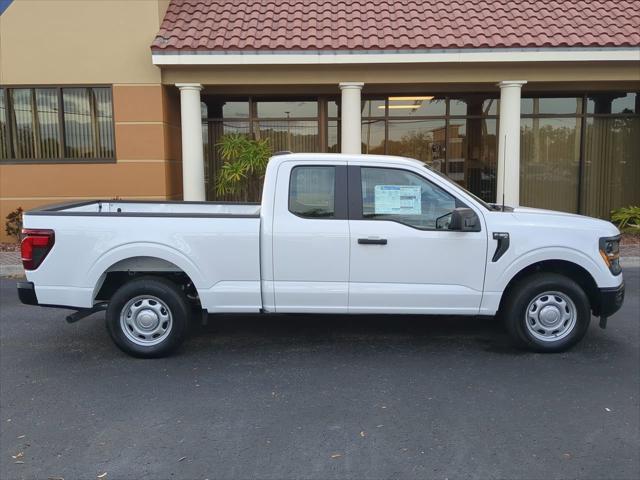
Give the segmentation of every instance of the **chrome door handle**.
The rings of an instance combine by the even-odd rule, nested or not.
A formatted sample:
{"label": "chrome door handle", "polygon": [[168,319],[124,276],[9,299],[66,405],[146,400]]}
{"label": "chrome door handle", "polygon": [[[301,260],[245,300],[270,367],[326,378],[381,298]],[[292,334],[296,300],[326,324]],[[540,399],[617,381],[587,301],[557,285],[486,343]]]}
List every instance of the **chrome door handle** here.
{"label": "chrome door handle", "polygon": [[387,239],[362,238],[358,238],[358,244],[365,245],[387,245]]}

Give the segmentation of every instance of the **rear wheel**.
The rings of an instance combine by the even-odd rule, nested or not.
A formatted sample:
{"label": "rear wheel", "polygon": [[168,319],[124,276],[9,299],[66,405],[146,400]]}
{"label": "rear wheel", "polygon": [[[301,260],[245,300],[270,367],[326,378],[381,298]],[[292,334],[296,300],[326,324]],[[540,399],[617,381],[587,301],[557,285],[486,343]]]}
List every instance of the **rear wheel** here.
{"label": "rear wheel", "polygon": [[527,277],[519,281],[510,292],[501,313],[508,331],[517,344],[534,351],[543,352],[561,352],[570,348],[583,338],[588,328],[591,317],[589,300],[580,286],[568,277],[554,273],[540,272]]}
{"label": "rear wheel", "polygon": [[107,329],[117,346],[126,353],[136,357],[149,358],[165,356],[173,352],[182,342],[186,334],[190,313],[189,303],[185,295],[178,286],[166,279],[148,276],[134,279],[120,287],[111,298],[106,314]]}

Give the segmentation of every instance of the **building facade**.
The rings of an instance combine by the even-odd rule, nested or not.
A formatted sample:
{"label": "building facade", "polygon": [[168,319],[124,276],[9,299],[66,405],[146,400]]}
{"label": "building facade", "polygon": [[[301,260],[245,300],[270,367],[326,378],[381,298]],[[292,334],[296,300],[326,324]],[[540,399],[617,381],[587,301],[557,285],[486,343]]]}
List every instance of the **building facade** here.
{"label": "building facade", "polygon": [[0,214],[2,218],[19,206],[26,210],[43,204],[90,198],[216,200],[216,176],[223,163],[215,147],[223,134],[238,133],[269,140],[272,150],[392,154],[419,158],[486,200],[568,211],[606,218],[613,208],[640,203],[640,1],[511,1],[315,0],[311,1],[235,0],[139,0],[98,2],[1,0],[0,15]]}

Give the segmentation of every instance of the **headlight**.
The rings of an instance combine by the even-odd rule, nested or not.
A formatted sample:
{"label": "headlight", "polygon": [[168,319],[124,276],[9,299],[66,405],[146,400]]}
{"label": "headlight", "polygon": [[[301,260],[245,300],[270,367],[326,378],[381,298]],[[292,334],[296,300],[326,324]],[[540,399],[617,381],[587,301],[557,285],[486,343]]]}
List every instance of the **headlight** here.
{"label": "headlight", "polygon": [[613,237],[604,237],[599,239],[599,248],[600,254],[613,275],[619,275],[622,271],[619,260],[620,254],[620,235]]}

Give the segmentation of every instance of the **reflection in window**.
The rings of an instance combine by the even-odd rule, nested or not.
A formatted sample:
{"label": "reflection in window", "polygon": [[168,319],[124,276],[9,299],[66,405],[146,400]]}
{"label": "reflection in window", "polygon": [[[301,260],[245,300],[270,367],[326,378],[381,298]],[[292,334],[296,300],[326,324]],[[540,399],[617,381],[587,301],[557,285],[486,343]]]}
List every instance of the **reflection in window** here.
{"label": "reflection in window", "polygon": [[446,102],[445,98],[428,95],[409,95],[407,96],[392,96],[388,97],[389,102],[388,107],[388,113],[390,117],[425,116],[444,116],[446,113]]}
{"label": "reflection in window", "polygon": [[369,154],[385,154],[385,124],[384,120],[363,120],[362,123],[361,135],[362,143],[362,153]]}
{"label": "reflection in window", "polygon": [[335,167],[326,167],[315,166],[311,167],[296,167],[291,171],[289,201],[289,210],[293,213],[300,216],[310,218],[330,218],[335,216]]}
{"label": "reflection in window", "polygon": [[629,93],[619,92],[601,92],[603,93],[592,94],[587,97],[587,113],[594,114],[636,114],[640,113],[640,94],[633,92]]}
{"label": "reflection in window", "polygon": [[2,89],[0,89],[0,159],[5,159],[9,158],[8,147],[7,149],[8,141],[7,113],[6,105],[5,91]]}
{"label": "reflection in window", "polygon": [[468,94],[463,98],[450,100],[450,115],[468,115],[472,116],[489,115],[498,115],[498,98],[487,98],[487,95],[481,94]]}
{"label": "reflection in window", "polygon": [[623,206],[640,205],[640,141],[640,117],[588,117],[586,123],[583,176],[581,188],[583,214],[609,219],[610,211]]}
{"label": "reflection in window", "polygon": [[540,98],[521,98],[521,115],[542,114],[579,114],[582,110],[582,98],[570,97],[544,97]]}
{"label": "reflection in window", "polygon": [[446,131],[445,130],[445,120],[389,120],[387,151],[388,155],[396,155],[419,159],[435,169],[444,172]]}
{"label": "reflection in window", "polygon": [[[114,157],[114,147],[113,118],[111,92],[109,88],[17,88],[0,90],[0,103],[2,107],[0,114],[0,158],[10,158],[30,160],[53,160],[61,158],[80,159],[105,159]],[[64,123],[65,138],[61,138],[61,118]],[[63,112],[58,108],[62,100]]]}
{"label": "reflection in window", "polygon": [[572,212],[578,212],[578,181],[580,146],[580,118],[522,118],[521,123],[521,156],[520,187],[520,204],[527,206]]}
{"label": "reflection in window", "polygon": [[340,122],[337,120],[328,120],[327,133],[327,151],[331,153],[340,153]]}
{"label": "reflection in window", "polygon": [[257,114],[259,118],[293,118],[318,117],[318,105],[317,101],[259,101],[257,104]]}
{"label": "reflection in window", "polygon": [[385,100],[371,100],[364,100],[361,107],[362,109],[361,115],[365,118],[372,117],[385,117]]}
{"label": "reflection in window", "polygon": [[284,119],[286,120],[262,120],[254,124],[254,134],[257,139],[268,138],[270,145],[274,152],[278,151],[315,152],[319,151],[318,125],[318,121],[298,121]]}
{"label": "reflection in window", "polygon": [[362,214],[364,218],[394,220],[416,228],[425,229],[445,228],[447,222],[437,222],[456,208],[456,201],[454,197],[439,187],[423,178],[411,172],[399,169],[377,168],[370,168],[362,167],[361,171],[362,193]]}

